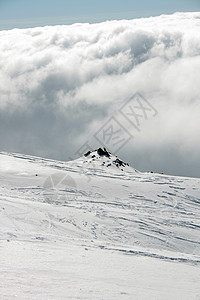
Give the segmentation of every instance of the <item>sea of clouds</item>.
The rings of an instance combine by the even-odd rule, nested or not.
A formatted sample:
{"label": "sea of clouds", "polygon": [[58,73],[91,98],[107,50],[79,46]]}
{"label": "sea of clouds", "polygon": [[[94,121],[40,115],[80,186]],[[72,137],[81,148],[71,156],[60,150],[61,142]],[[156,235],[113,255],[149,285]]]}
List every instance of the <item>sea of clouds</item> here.
{"label": "sea of clouds", "polygon": [[[75,158],[77,150],[87,141],[94,147],[99,146],[99,142],[94,138],[94,134],[112,117],[116,118],[134,137],[119,151],[118,155],[140,170],[150,170],[167,173],[200,177],[200,13],[178,13],[171,15],[131,20],[111,21],[95,24],[76,24],[68,26],[50,26],[27,29],[16,29],[0,32],[0,151],[18,152],[63,160]],[[143,120],[139,133],[133,127],[123,116],[119,117],[118,109],[132,96],[139,92],[153,106],[158,113]]]}

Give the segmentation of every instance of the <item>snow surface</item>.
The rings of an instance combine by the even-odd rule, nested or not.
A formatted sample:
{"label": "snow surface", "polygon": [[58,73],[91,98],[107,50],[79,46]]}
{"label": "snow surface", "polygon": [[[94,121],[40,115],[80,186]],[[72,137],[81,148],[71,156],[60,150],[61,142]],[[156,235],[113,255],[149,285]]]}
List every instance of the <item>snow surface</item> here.
{"label": "snow surface", "polygon": [[73,162],[61,162],[13,153],[0,153],[0,299],[182,299],[200,299],[200,189],[200,179],[177,177],[151,173],[142,173],[123,163],[116,163],[116,157],[110,154],[106,156],[95,151]]}

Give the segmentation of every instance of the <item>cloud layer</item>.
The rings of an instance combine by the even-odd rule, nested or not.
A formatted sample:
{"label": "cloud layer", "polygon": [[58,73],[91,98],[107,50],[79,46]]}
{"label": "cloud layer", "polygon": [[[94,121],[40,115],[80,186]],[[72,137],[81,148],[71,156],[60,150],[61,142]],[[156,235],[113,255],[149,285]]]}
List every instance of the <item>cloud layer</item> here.
{"label": "cloud layer", "polygon": [[[137,168],[143,170],[151,170],[181,175],[200,176],[200,86],[199,82],[200,74],[200,13],[177,13],[172,15],[132,20],[113,21],[96,24],[76,24],[68,26],[55,26],[27,29],[16,29],[8,31],[0,31],[0,128],[1,150],[26,153],[64,160],[68,160],[88,140],[92,146],[99,146],[98,142],[93,136],[113,115],[135,138],[120,150],[119,154]],[[156,117],[150,117],[142,123],[140,132],[135,131],[132,125],[120,115],[119,109],[129,98],[139,91],[153,106],[158,112]]]}

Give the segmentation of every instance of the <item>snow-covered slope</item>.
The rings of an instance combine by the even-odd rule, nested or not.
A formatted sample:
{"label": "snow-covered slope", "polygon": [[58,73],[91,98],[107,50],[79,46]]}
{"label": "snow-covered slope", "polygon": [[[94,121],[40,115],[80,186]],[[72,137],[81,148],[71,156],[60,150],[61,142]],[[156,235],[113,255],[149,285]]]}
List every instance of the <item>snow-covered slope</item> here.
{"label": "snow-covered slope", "polygon": [[134,169],[104,149],[98,149],[72,162],[61,162],[18,154],[0,153],[0,262],[1,274],[0,299],[77,299],[200,299],[199,279],[200,251],[200,179],[178,177],[149,173],[142,173]]}

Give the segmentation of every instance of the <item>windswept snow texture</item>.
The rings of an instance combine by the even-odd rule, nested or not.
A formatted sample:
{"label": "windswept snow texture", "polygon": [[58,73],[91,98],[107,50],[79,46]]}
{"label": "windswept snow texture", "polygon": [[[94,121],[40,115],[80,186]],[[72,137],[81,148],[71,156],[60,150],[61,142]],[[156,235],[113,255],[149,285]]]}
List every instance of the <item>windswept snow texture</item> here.
{"label": "windswept snow texture", "polygon": [[0,153],[0,299],[143,299],[200,299],[200,179],[176,177],[150,173],[142,173],[126,165],[122,168],[112,164],[117,158],[111,154],[101,156],[97,150],[81,158],[67,163],[17,154]]}
{"label": "windswept snow texture", "polygon": [[[68,161],[89,137],[92,137],[125,102],[139,91],[152,105],[158,112],[157,118],[149,118],[142,126],[139,137],[131,124],[122,118],[119,120],[135,138],[133,144],[130,140],[128,147],[121,150],[122,157],[127,157],[130,164],[141,170],[150,170],[172,174],[200,177],[200,140],[196,137],[200,135],[199,101],[200,89],[199,81],[200,75],[200,12],[177,14],[131,20],[110,21],[97,24],[75,24],[68,26],[50,26],[27,29],[17,29],[0,32],[0,125],[1,149],[8,152],[30,153],[34,155]],[[94,143],[91,148],[100,146]],[[113,154],[115,149],[110,144]]]}

